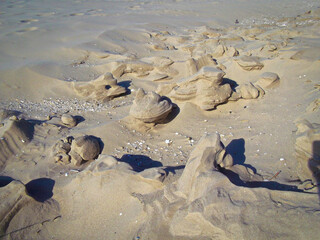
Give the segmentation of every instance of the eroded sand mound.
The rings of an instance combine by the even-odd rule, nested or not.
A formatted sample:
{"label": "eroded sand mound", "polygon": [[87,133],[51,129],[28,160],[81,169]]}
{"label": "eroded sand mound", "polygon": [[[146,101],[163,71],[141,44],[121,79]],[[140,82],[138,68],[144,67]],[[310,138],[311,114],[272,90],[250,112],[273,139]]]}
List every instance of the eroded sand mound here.
{"label": "eroded sand mound", "polygon": [[52,189],[54,184],[53,180],[43,178],[34,180],[25,185],[18,181],[11,179],[7,179],[3,177],[0,177],[0,184],[1,189],[0,194],[1,205],[0,212],[0,236],[4,239],[47,239],[49,233],[46,228],[46,224],[61,217],[59,210],[59,203],[52,199],[48,199],[52,196]]}
{"label": "eroded sand mound", "polygon": [[3,123],[5,124],[0,128],[0,170],[4,167],[8,158],[17,153],[31,141],[33,137],[33,125],[27,121],[23,119],[19,119],[14,116]]}
{"label": "eroded sand mound", "polygon": [[[302,233],[305,226],[298,224],[302,221],[309,225],[308,238],[315,239],[319,231],[315,223],[320,218],[314,212],[318,208],[317,195],[305,193],[295,187],[281,184],[271,181],[263,181],[262,177],[242,165],[233,165],[233,159],[226,151],[220,140],[219,134],[205,135],[192,152],[180,178],[171,184],[165,186],[162,182],[166,176],[164,168],[151,168],[138,173],[134,171],[129,164],[121,162],[111,156],[103,156],[94,161],[83,171],[75,175],[69,180],[62,180],[54,191],[53,199],[44,199],[44,203],[36,202],[37,198],[31,198],[26,195],[24,186],[14,181],[7,185],[2,192],[11,197],[3,199],[8,206],[1,211],[10,211],[3,216],[15,216],[11,218],[4,217],[2,227],[3,234],[7,235],[26,223],[31,223],[30,215],[24,213],[31,211],[36,211],[40,222],[47,223],[41,229],[40,234],[36,234],[38,223],[12,235],[19,239],[23,236],[31,236],[35,239],[45,239],[50,236],[59,239],[67,235],[81,239],[105,237],[109,239],[136,239],[141,238],[164,239],[187,239],[191,238],[204,239],[216,238],[221,239],[249,239],[253,236],[258,239],[275,236],[284,236],[290,239],[307,233]],[[38,195],[41,190],[41,184],[34,184],[30,187],[27,183],[27,188],[33,197]],[[12,205],[19,206],[18,212],[12,209]],[[85,224],[87,231],[79,231]],[[293,207],[296,211],[287,211]],[[127,230],[123,231],[124,223]],[[298,211],[299,218],[295,217]],[[19,216],[19,222],[15,221]]]}
{"label": "eroded sand mound", "polygon": [[304,181],[312,178],[314,186],[315,185],[319,184],[320,180],[320,128],[319,124],[312,124],[305,120],[297,123],[297,127],[298,127],[296,143],[295,142],[296,157],[298,161],[298,171],[300,179]]}

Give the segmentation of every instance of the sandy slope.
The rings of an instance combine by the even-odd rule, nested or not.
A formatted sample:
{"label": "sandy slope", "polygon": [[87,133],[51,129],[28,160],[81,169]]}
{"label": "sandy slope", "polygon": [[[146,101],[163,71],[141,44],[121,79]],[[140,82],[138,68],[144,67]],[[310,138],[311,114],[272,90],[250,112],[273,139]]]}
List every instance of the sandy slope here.
{"label": "sandy slope", "polygon": [[[317,1],[183,1],[94,1],[2,2],[0,20],[0,104],[1,110],[0,145],[0,238],[9,239],[222,239],[316,239],[319,234],[319,174],[319,126],[320,12]],[[63,138],[69,147],[68,136],[76,137],[90,135],[99,142],[99,157],[93,161],[83,161],[80,166],[74,166],[76,139],[71,142],[71,151],[64,152],[55,144]],[[154,91],[171,99],[166,105],[154,95],[142,101],[136,108],[149,118],[171,111],[160,124],[145,123],[132,117],[138,112],[130,111],[137,102],[140,87],[149,92]],[[265,72],[276,73],[279,78],[271,88],[260,77]],[[67,125],[61,121],[61,115],[66,112],[75,116],[77,126]],[[90,153],[92,147],[76,154]]]}

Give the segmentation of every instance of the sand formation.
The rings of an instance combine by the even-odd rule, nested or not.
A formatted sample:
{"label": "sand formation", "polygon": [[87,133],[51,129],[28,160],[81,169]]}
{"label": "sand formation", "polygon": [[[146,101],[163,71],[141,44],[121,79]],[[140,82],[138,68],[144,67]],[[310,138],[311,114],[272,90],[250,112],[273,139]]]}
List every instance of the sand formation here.
{"label": "sand formation", "polygon": [[[60,217],[59,210],[59,206],[58,202],[52,199],[47,199],[52,196],[52,192],[51,193],[41,185],[44,181],[49,189],[49,185],[54,185],[54,181],[49,179],[39,179],[33,180],[26,184],[25,185],[19,181],[12,179],[8,179],[0,177],[1,183],[5,181],[5,186],[1,185],[0,197],[0,201],[5,204],[0,209],[0,236],[5,239],[12,239],[35,238],[35,233],[38,232],[38,237],[44,239],[47,237],[48,232],[44,231],[42,233],[43,227],[42,229],[44,223],[51,221]],[[18,226],[29,226],[29,228],[23,228],[16,232]],[[14,237],[7,233],[13,233],[17,232]],[[42,194],[47,195],[42,198]],[[51,191],[53,186],[51,186],[50,192]]]}
{"label": "sand formation", "polygon": [[[219,133],[203,136],[190,155],[182,174],[178,180],[166,186],[162,183],[167,175],[164,167],[147,169],[138,173],[132,170],[129,164],[120,162],[112,156],[102,155],[74,177],[50,199],[42,203],[36,202],[29,197],[29,204],[19,204],[20,211],[11,211],[11,219],[3,218],[1,222],[2,234],[20,228],[25,224],[35,223],[33,219],[21,213],[32,211],[41,207],[36,218],[41,222],[46,220],[47,224],[41,226],[40,238],[46,239],[49,235],[58,238],[67,234],[82,238],[100,236],[101,232],[95,229],[109,229],[104,233],[104,237],[113,238],[116,231],[117,238],[125,239],[144,238],[149,237],[154,239],[197,238],[203,239],[210,238],[226,239],[239,238],[249,239],[253,230],[258,238],[280,234],[291,238],[303,231],[304,226],[297,224],[302,220],[310,224],[311,231],[308,237],[313,238],[317,227],[313,223],[318,217],[308,210],[317,207],[311,194],[303,194],[296,189],[281,187],[273,189],[274,182],[263,181],[262,177],[243,165],[233,165],[233,159],[226,151],[220,139]],[[21,195],[24,189],[17,191],[16,181],[12,181],[5,188],[6,195],[16,199]],[[17,238],[24,236],[32,236],[40,228],[36,226],[11,234]],[[131,225],[130,231],[119,231],[120,222]],[[90,228],[80,234],[77,227],[89,222]],[[293,222],[284,221],[289,218],[295,219],[295,215],[298,210],[300,218]],[[241,187],[231,183],[232,176],[237,176],[236,181]],[[8,211],[12,208],[8,206],[1,211]],[[276,213],[278,218],[269,218]],[[294,205],[295,211],[288,211]],[[58,207],[56,199],[61,199]],[[92,214],[86,214],[89,208]],[[99,221],[103,215],[105,221]],[[249,213],[255,211],[255,216]],[[23,221],[16,221],[18,217]],[[17,199],[9,202],[15,203]]]}
{"label": "sand formation", "polygon": [[166,99],[154,92],[144,93],[146,92],[142,89],[138,89],[134,100],[132,105],[130,109],[130,115],[136,119],[137,119],[145,123],[155,123],[160,122],[166,118],[171,111],[172,109],[172,104],[169,99]]}
{"label": "sand formation", "polygon": [[243,56],[236,59],[236,60],[240,67],[247,71],[257,70],[261,70],[264,66],[259,60],[257,57],[247,56]]}
{"label": "sand formation", "polygon": [[312,124],[306,120],[304,120],[297,123],[297,128],[298,128],[296,141],[295,144],[296,158],[298,162],[298,172],[299,178],[303,181],[307,181],[305,180],[312,179],[313,186],[316,186],[320,181],[320,128],[319,124]]}
{"label": "sand formation", "polygon": [[110,67],[110,71],[116,78],[127,77],[131,77],[151,81],[170,80],[173,76],[177,75],[177,71],[170,66],[174,63],[170,58],[157,56],[158,57],[149,57],[143,58],[139,60],[135,59],[134,60],[130,59],[126,61],[111,62],[107,65]]}
{"label": "sand formation", "polygon": [[77,94],[86,98],[103,102],[108,101],[118,96],[125,94],[127,90],[123,87],[118,85],[116,80],[111,73],[107,73],[88,83],[75,83],[74,82],[73,87]]}
{"label": "sand formation", "polygon": [[4,121],[3,126],[0,127],[0,169],[4,168],[7,160],[13,155],[18,153],[32,140],[33,136],[33,125],[27,121],[23,119],[18,119],[15,115]]}
{"label": "sand formation", "polygon": [[[0,89],[3,100],[12,93],[16,99],[7,104],[11,108],[25,111],[32,120],[6,119],[13,113],[0,112],[0,239],[319,239],[319,124],[312,123],[318,121],[319,105],[319,8],[293,18],[274,19],[237,19],[235,26],[226,29],[205,26],[189,30],[189,27],[176,29],[174,24],[135,25],[138,30],[116,28],[78,46],[79,48],[58,50],[53,46],[46,47],[50,56],[50,47],[57,53],[52,61],[58,72],[50,77],[63,76],[63,79],[90,80],[80,78],[85,71],[87,77],[107,73],[90,82],[76,82],[72,84],[74,93],[94,104],[82,106],[83,112],[69,104],[68,99],[61,104],[70,108],[62,110],[57,107],[49,112],[40,108],[55,104],[55,98],[72,94],[69,82],[57,81],[39,74],[50,70],[47,65],[30,68],[0,71],[4,79],[10,79],[0,85],[6,88]],[[45,105],[30,103],[18,95],[26,91],[25,97],[44,90],[43,96],[54,98]],[[145,7],[152,11],[153,1],[132,6],[135,1],[130,1],[130,9],[136,9],[139,15]],[[4,35],[15,42],[15,34],[27,44],[33,35],[26,32]],[[88,16],[93,12],[103,15],[103,10],[94,10],[69,16],[85,16],[85,27],[91,26]],[[295,137],[293,122],[310,103],[303,117],[309,120],[297,123],[298,130]],[[13,53],[1,46],[8,62],[26,52]],[[296,137],[295,150],[298,170],[292,157],[291,140]],[[62,64],[71,57],[73,64],[69,64],[64,73]],[[80,113],[86,121],[75,128]],[[43,87],[34,89],[35,81],[44,81]],[[240,99],[256,99],[267,93],[258,103]],[[37,21],[21,20],[21,23],[33,25]],[[168,11],[176,14],[186,14],[170,9]],[[220,106],[230,101],[238,101],[226,106]],[[226,6],[222,1],[214,7]],[[192,1],[182,2],[187,7]],[[22,76],[25,81],[15,81]],[[267,91],[279,86],[277,91]],[[119,96],[123,97],[104,103]],[[218,108],[218,111],[204,112]],[[110,16],[117,20],[116,14]]]}
{"label": "sand formation", "polygon": [[83,161],[88,161],[93,160],[97,158],[101,151],[99,142],[97,138],[93,136],[84,135],[73,139],[73,137],[68,137],[64,140],[60,140],[54,145],[53,149],[53,153],[56,162],[60,162],[66,164],[71,163],[76,166],[80,166]]}
{"label": "sand formation", "polygon": [[77,121],[75,117],[69,114],[66,114],[66,113],[61,116],[61,121],[65,126],[69,127],[73,127],[77,125]]}
{"label": "sand formation", "polygon": [[226,73],[215,67],[204,66],[197,73],[188,78],[180,80],[180,81],[174,84],[170,84],[160,85],[157,90],[159,94],[167,96],[178,102],[184,102],[186,101],[191,102],[197,105],[202,109],[207,110],[215,109],[218,105],[225,103],[229,100],[237,100],[241,98],[246,99],[254,99],[265,94],[261,86],[269,88],[279,82],[279,78],[277,74],[273,73],[263,73],[256,86],[253,83],[243,84],[232,90],[230,84],[223,81],[223,77]]}

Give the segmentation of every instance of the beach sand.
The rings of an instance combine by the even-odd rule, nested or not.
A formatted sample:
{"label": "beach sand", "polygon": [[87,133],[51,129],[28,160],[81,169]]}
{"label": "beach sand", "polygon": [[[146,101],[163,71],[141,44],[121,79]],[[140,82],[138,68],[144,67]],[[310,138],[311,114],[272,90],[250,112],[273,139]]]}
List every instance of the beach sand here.
{"label": "beach sand", "polygon": [[247,0],[103,1],[1,1],[0,7],[0,239],[262,239],[318,239],[320,215],[320,93],[320,3],[314,0],[252,1]]}

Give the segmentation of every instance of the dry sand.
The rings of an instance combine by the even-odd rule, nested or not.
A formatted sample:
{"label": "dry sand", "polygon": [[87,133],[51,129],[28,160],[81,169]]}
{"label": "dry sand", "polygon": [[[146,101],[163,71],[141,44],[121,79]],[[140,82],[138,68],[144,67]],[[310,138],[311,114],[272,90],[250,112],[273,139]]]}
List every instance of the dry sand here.
{"label": "dry sand", "polygon": [[319,84],[320,66],[320,5],[318,1],[233,0],[119,1],[1,1],[0,9],[0,239],[318,239],[320,232],[320,112]]}

